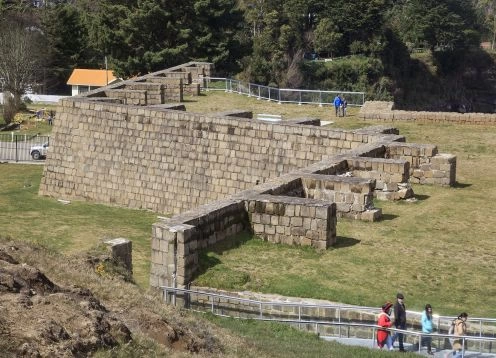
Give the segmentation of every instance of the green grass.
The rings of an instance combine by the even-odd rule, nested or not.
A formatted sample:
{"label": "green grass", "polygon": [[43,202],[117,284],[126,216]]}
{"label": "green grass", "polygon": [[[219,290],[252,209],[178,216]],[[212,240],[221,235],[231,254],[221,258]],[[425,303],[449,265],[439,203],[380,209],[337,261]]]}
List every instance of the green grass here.
{"label": "green grass", "polygon": [[[19,129],[15,131],[16,134],[20,134],[35,135],[33,134],[50,135],[53,126],[49,126],[46,120],[42,121],[34,121],[34,111],[41,109],[45,109],[48,111],[52,110],[55,112],[57,108],[57,105],[46,104],[42,104],[32,103],[27,106],[27,111],[22,113],[29,114],[32,118],[29,120],[24,122]],[[3,116],[3,108],[4,107],[0,106],[0,127],[4,125],[5,123]]]}
{"label": "green grass", "polygon": [[2,236],[9,236],[15,239],[31,241],[43,245],[51,250],[68,254],[89,250],[105,239],[120,237],[124,237],[133,241],[133,260],[134,278],[140,286],[147,287],[149,278],[149,267],[151,226],[156,220],[156,215],[150,212],[126,209],[75,201],[68,205],[64,205],[52,198],[37,196],[43,167],[34,165],[0,164],[0,227]]}
{"label": "green grass", "polygon": [[217,325],[224,328],[237,335],[243,337],[247,344],[254,347],[254,351],[245,351],[239,352],[239,356],[248,357],[279,357],[283,358],[290,357],[307,358],[320,357],[351,357],[356,358],[381,357],[414,356],[414,353],[402,354],[404,353],[373,350],[360,347],[352,347],[322,340],[315,334],[303,332],[286,325],[270,322],[264,322],[249,320],[228,319],[210,315],[205,315],[208,319]]}
{"label": "green grass", "polygon": [[[233,245],[226,243],[202,255],[201,274],[196,280],[198,284],[235,290],[240,289],[326,299],[339,302],[378,306],[401,290],[405,293],[408,308],[419,310],[429,301],[437,313],[455,314],[466,310],[472,316],[493,316],[496,303],[496,288],[494,277],[496,270],[496,229],[496,127],[441,124],[390,123],[361,121],[356,117],[357,109],[351,109],[348,118],[335,118],[331,107],[280,105],[239,95],[220,92],[211,92],[204,96],[189,97],[186,106],[189,111],[217,112],[235,108],[252,110],[256,113],[282,114],[284,118],[316,117],[337,122],[331,127],[352,128],[381,124],[398,127],[409,142],[438,144],[441,152],[457,154],[457,186],[453,188],[414,185],[414,190],[419,200],[415,203],[397,202],[377,202],[384,212],[384,221],[369,223],[340,219],[337,226],[338,244],[333,248],[321,253],[310,249],[271,244],[244,236]],[[54,250],[70,253],[89,249],[104,238],[125,237],[133,240],[135,277],[139,284],[146,288],[148,281],[151,227],[156,218],[152,213],[78,202],[65,206],[53,199],[37,196],[42,168],[37,166],[11,165],[0,165],[0,222],[1,234],[40,243]]]}
{"label": "green grass", "polygon": [[279,114],[289,113],[294,109],[295,116],[311,116],[337,122],[331,126],[350,128],[383,124],[397,127],[409,142],[437,144],[441,152],[457,154],[457,185],[453,188],[415,185],[414,190],[419,200],[415,203],[399,202],[378,202],[384,213],[384,221],[369,223],[339,219],[337,228],[338,240],[336,247],[323,253],[309,253],[307,249],[272,244],[245,237],[232,249],[214,249],[203,254],[203,272],[196,280],[196,284],[234,290],[250,290],[294,296],[312,297],[353,304],[378,306],[388,299],[393,299],[396,291],[404,291],[408,308],[420,310],[427,303],[431,303],[437,313],[454,314],[465,311],[474,316],[493,316],[496,303],[496,288],[494,277],[496,270],[496,205],[496,127],[445,124],[364,122],[358,119],[353,111],[351,117],[334,119],[331,109],[311,106],[280,105],[263,102],[262,110],[257,106],[261,101],[232,94],[214,93],[186,105],[197,109],[204,105],[213,111],[221,111],[227,108],[245,108],[260,112]]}

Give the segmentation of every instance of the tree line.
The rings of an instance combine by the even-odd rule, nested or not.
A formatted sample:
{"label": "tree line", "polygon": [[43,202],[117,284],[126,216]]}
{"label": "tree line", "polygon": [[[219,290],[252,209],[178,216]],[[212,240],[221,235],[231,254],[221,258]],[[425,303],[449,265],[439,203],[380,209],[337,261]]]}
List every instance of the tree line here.
{"label": "tree line", "polygon": [[[219,73],[262,84],[294,88],[299,87],[366,91],[373,98],[392,98],[413,69],[408,52],[418,48],[430,51],[438,74],[446,75],[464,66],[466,53],[479,48],[482,37],[494,43],[496,36],[496,0],[208,0],[79,0],[37,1],[0,1],[0,79],[4,89],[18,97],[31,85],[39,84],[44,92],[59,93],[67,89],[65,84],[73,68],[104,68],[105,57],[118,76],[126,77],[140,75],[193,60],[213,62]],[[349,61],[324,65],[305,60],[310,57],[332,57],[355,56]],[[14,76],[15,71],[23,72]]]}

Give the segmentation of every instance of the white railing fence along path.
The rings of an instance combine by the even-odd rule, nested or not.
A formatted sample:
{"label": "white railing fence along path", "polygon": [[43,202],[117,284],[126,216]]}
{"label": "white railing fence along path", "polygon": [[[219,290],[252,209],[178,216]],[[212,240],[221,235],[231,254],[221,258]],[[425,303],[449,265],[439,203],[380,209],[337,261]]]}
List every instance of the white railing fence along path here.
{"label": "white railing fence along path", "polygon": [[259,99],[263,99],[280,103],[315,104],[320,106],[327,105],[332,105],[335,97],[339,95],[345,98],[349,106],[362,106],[365,101],[365,92],[363,92],[311,90],[301,89],[285,89],[266,86],[227,78],[217,77],[203,77],[202,86],[202,91],[224,91],[230,93],[236,93],[245,95]]}
{"label": "white railing fence along path", "polygon": [[[162,287],[164,301],[175,305],[179,303],[186,308],[200,312],[209,312],[215,315],[234,318],[263,320],[290,324],[299,328],[315,332],[324,337],[351,338],[372,340],[368,345],[374,347],[376,331],[379,327],[375,324],[375,317],[380,312],[379,308],[373,307],[333,304],[310,304],[295,302],[275,302],[256,300],[212,292],[169,287]],[[412,329],[402,330],[391,329],[391,331],[399,331],[405,334],[406,339],[412,350],[421,352],[422,346],[419,342],[421,336],[431,336],[434,345],[438,351],[442,349],[450,349],[451,345],[448,341],[454,337],[447,333],[450,325],[454,317],[434,315],[434,321],[435,333],[427,335],[420,332],[420,322],[421,312],[407,311]],[[487,357],[496,357],[496,319],[490,318],[469,318],[470,335],[456,338],[467,342],[470,351],[476,351],[482,354],[491,354]],[[312,317],[311,312],[326,312],[327,316]]]}

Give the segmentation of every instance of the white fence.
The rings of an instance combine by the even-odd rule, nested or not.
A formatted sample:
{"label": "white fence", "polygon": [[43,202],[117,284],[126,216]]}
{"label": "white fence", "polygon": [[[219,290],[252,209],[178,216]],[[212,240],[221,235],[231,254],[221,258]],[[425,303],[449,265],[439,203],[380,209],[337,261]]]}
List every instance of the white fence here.
{"label": "white fence", "polygon": [[259,99],[263,99],[280,103],[312,104],[325,105],[329,105],[333,104],[334,99],[338,94],[347,99],[348,106],[362,106],[365,101],[365,92],[335,91],[314,90],[298,89],[285,89],[277,88],[255,84],[227,78],[215,77],[203,77],[202,90],[207,91],[225,91],[225,92],[242,94]]}
{"label": "white fence", "polygon": [[[49,95],[31,94],[26,94],[22,96],[23,100],[24,98],[28,98],[34,103],[38,103],[57,104],[60,99],[68,97],[68,96]],[[4,104],[4,94],[0,92],[0,104]]]}

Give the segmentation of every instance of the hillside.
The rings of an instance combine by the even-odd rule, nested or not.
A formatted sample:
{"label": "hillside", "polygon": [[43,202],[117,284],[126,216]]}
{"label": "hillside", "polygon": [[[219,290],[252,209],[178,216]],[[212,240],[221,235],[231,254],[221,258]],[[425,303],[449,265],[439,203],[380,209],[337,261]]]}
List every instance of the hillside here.
{"label": "hillside", "polygon": [[219,354],[222,348],[218,330],[204,322],[160,304],[158,296],[143,293],[136,286],[109,275],[99,276],[83,255],[66,257],[22,242],[16,242],[0,237],[0,352],[0,356],[57,357],[90,355],[98,351],[124,345],[129,352],[140,352],[145,356],[158,353],[200,353],[207,356]]}
{"label": "hillside", "polygon": [[317,335],[299,331],[286,325],[252,321],[240,321],[200,315],[162,304],[158,295],[144,291],[133,284],[107,274],[99,275],[87,261],[87,255],[67,256],[24,242],[0,237],[0,357],[205,357],[279,357],[283,358],[294,357],[386,357],[405,356],[398,353],[372,351],[366,348],[345,346],[319,339]]}

